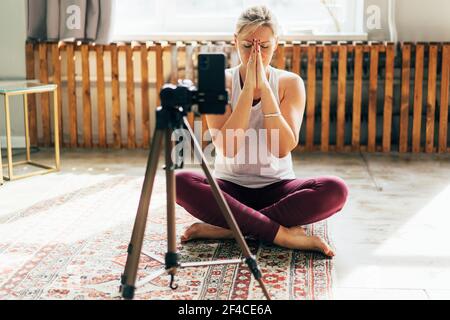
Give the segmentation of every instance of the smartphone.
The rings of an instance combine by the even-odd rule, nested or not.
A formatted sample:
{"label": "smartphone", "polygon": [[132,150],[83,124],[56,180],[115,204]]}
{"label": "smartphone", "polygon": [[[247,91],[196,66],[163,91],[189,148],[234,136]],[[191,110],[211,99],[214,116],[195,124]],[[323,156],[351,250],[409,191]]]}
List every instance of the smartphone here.
{"label": "smartphone", "polygon": [[228,93],[226,90],[226,80],[225,76],[226,60],[225,54],[221,53],[202,53],[198,55],[198,105],[200,113],[211,114],[224,114],[226,110],[226,106],[228,102]]}

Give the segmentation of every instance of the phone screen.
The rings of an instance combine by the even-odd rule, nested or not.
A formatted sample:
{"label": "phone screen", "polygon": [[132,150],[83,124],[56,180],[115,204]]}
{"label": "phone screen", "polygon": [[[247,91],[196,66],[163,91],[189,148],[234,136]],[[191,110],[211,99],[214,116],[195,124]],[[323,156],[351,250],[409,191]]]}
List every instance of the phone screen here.
{"label": "phone screen", "polygon": [[198,54],[198,73],[199,111],[200,113],[219,114],[225,113],[225,109],[228,101],[228,95],[226,89],[226,80],[225,76],[226,58],[223,53],[210,53],[206,54]]}

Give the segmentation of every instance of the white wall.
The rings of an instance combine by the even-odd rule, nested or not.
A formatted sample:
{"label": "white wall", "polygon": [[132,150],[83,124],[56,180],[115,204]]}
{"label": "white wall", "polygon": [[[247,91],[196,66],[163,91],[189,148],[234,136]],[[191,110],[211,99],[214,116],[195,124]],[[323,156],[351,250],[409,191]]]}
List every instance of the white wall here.
{"label": "white wall", "polygon": [[[24,79],[26,76],[25,51],[26,31],[26,13],[24,0],[1,0],[0,6],[0,80],[11,79]],[[12,127],[13,143],[14,147],[22,147],[25,145],[23,139],[24,134],[23,113],[22,101],[17,96],[11,100]],[[5,127],[4,102],[1,98],[0,105],[0,134],[2,137],[1,144],[4,149],[6,145],[5,137]]]}
{"label": "white wall", "polygon": [[396,15],[399,41],[450,41],[450,0],[397,0],[396,9]]}
{"label": "white wall", "polygon": [[[450,0],[394,0],[395,4],[395,15],[398,37],[398,41],[410,41],[414,42],[421,41],[434,41],[439,42],[446,41],[450,41]],[[390,40],[389,28],[388,26],[389,0],[364,0],[364,21],[363,30],[369,34],[369,39],[380,41]],[[367,10],[369,6],[375,6],[380,9],[381,27],[380,29],[367,30],[366,20],[374,13]]]}

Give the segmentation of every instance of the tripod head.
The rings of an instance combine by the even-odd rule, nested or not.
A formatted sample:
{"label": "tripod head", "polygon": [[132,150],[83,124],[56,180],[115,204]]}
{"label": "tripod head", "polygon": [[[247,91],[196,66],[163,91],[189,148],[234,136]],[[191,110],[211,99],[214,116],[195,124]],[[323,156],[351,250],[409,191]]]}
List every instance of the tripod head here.
{"label": "tripod head", "polygon": [[197,102],[197,96],[198,92],[196,87],[193,84],[191,80],[186,79],[184,80],[179,80],[178,86],[171,84],[165,84],[160,92],[160,96],[161,102],[163,107],[170,108],[175,108],[181,106],[185,110],[186,114],[190,109],[193,103]]}
{"label": "tripod head", "polygon": [[[198,70],[199,88],[197,89],[191,80],[179,80],[177,85],[169,84],[165,84],[160,92],[161,107],[157,109],[157,128],[171,128],[173,129],[182,128],[182,119],[189,112],[193,111],[197,114],[224,114],[226,106],[228,102],[228,95],[225,84],[225,55],[222,53],[204,53],[198,55]],[[192,106],[199,106],[193,110]]]}

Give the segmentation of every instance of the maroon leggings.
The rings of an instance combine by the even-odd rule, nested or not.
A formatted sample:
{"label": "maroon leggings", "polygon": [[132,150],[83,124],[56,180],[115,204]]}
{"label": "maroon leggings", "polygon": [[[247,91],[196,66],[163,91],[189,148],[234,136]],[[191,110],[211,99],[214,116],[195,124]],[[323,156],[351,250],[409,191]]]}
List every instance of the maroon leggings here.
{"label": "maroon leggings", "polygon": [[[282,180],[261,188],[247,188],[225,180],[217,179],[218,184],[243,234],[272,244],[280,225],[289,227],[309,224],[323,220],[340,211],[346,202],[348,191],[347,185],[341,178],[334,176],[323,176],[314,178]],[[177,195],[176,202],[188,211],[193,216],[209,224],[228,229],[228,225],[219,208],[206,177],[203,173],[188,171],[176,172],[176,191]]]}

